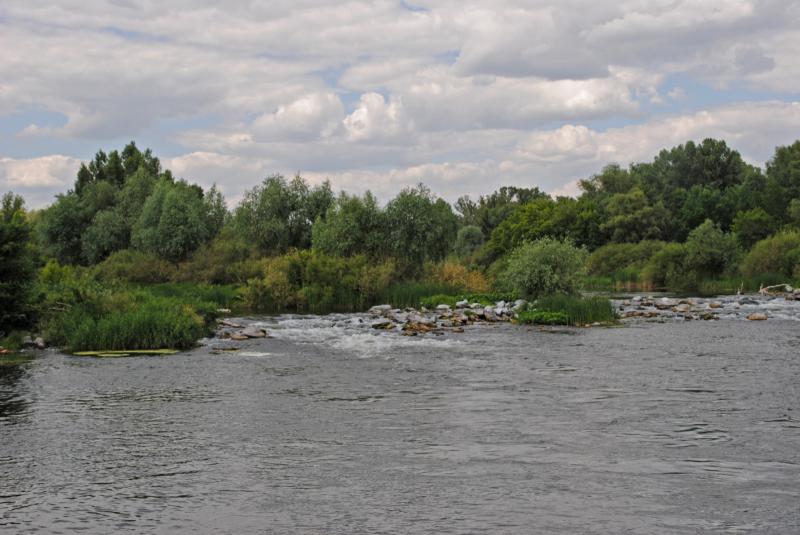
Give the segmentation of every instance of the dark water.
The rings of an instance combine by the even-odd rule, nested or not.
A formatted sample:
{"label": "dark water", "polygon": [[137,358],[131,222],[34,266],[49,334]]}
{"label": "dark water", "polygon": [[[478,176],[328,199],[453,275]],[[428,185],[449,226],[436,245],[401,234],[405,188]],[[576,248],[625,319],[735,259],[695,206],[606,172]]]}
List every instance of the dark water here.
{"label": "dark water", "polygon": [[542,331],[506,325],[472,327],[465,334],[415,340],[356,327],[357,318],[340,317],[268,321],[277,338],[243,343],[239,352],[214,355],[208,347],[177,356],[96,360],[49,353],[21,366],[0,366],[0,532],[6,533],[402,533],[796,533],[800,531],[800,325],[791,321],[640,324],[616,329]]}

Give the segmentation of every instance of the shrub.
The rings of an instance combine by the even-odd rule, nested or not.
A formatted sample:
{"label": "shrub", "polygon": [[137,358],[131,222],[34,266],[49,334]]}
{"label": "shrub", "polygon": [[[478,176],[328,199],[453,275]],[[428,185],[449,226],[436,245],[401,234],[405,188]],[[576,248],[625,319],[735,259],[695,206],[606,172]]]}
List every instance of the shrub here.
{"label": "shrub", "polygon": [[510,254],[507,266],[500,278],[501,285],[507,290],[526,297],[536,297],[547,294],[558,293],[572,294],[577,291],[586,256],[585,250],[576,247],[569,241],[560,241],[548,238],[544,238],[538,241],[526,243],[516,249]]}
{"label": "shrub", "polygon": [[642,270],[651,257],[665,247],[665,242],[650,240],[646,240],[638,243],[610,243],[597,249],[587,258],[587,273],[594,276],[611,276],[615,278],[619,274],[632,274]]}
{"label": "shrub", "polygon": [[698,284],[686,265],[687,250],[685,244],[675,243],[668,243],[649,260],[642,271],[642,278],[650,285],[656,288],[692,289]]}
{"label": "shrub", "polygon": [[117,280],[134,283],[160,283],[169,281],[176,275],[176,269],[172,264],[152,254],[128,249],[113,253],[106,260],[95,266],[94,271],[98,278],[105,281]]}
{"label": "shrub", "polygon": [[703,278],[719,276],[732,266],[738,254],[738,245],[736,239],[732,234],[723,232],[718,225],[707,219],[706,221],[690,232],[685,245],[686,249],[686,268],[693,273],[697,281]]}
{"label": "shrub", "polygon": [[800,265],[800,231],[783,232],[758,242],[745,257],[740,267],[741,271],[745,276],[752,277],[764,273],[774,273],[787,278],[794,277]]}
{"label": "shrub", "polygon": [[447,285],[459,288],[463,291],[469,292],[482,293],[489,291],[490,287],[489,282],[483,274],[477,270],[471,270],[458,263],[450,261],[445,261],[438,264],[427,264],[426,266],[424,279],[430,283]]}
{"label": "shrub", "polygon": [[460,258],[466,258],[473,254],[484,242],[484,237],[480,227],[473,225],[468,225],[459,229],[454,246],[454,253]]}

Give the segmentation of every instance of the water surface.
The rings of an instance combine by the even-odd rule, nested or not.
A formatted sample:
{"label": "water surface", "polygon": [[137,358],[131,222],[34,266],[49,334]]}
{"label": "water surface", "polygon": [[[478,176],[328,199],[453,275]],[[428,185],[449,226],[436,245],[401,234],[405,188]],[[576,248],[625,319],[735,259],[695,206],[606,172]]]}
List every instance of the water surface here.
{"label": "water surface", "polygon": [[538,329],[504,324],[468,327],[466,333],[412,338],[370,330],[360,316],[286,317],[248,319],[266,326],[274,338],[239,343],[239,350],[219,352],[220,342],[170,357],[80,358],[49,352],[24,365],[0,366],[0,532],[19,533],[393,533],[794,533],[800,528],[800,333],[797,322],[784,320],[644,323],[611,329]]}

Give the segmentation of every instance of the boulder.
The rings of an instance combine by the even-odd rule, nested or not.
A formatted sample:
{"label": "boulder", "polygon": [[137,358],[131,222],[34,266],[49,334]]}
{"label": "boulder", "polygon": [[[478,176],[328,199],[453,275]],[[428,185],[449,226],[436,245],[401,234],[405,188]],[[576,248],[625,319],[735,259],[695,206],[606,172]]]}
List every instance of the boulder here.
{"label": "boulder", "polygon": [[239,329],[243,328],[244,326],[231,320],[227,319],[219,319],[221,320],[217,320],[218,324],[228,327]]}
{"label": "boulder", "polygon": [[685,314],[690,312],[691,311],[691,307],[689,304],[683,303],[672,308],[673,312]]}
{"label": "boulder", "polygon": [[237,333],[230,334],[229,338],[232,340],[238,341],[242,341],[250,339],[249,338],[249,337],[240,332],[235,332]]}
{"label": "boulder", "polygon": [[451,311],[451,307],[449,305],[445,304],[439,304],[436,308],[437,313],[442,313],[449,312]]}
{"label": "boulder", "polygon": [[714,309],[718,309],[723,308],[723,305],[721,303],[714,301],[716,302],[711,302],[708,304],[708,308]]}
{"label": "boulder", "polygon": [[747,319],[751,321],[764,321],[768,319],[767,315],[763,313],[755,312],[755,313],[748,314]]}
{"label": "boulder", "polygon": [[676,300],[668,298],[661,298],[654,301],[654,306],[660,310],[668,310],[678,305],[678,303]]}
{"label": "boulder", "polygon": [[497,319],[494,308],[490,306],[486,306],[483,310],[483,315],[485,320],[488,321],[496,321]]}
{"label": "boulder", "polygon": [[384,319],[373,322],[371,325],[372,329],[389,330],[394,327],[394,323],[388,319]]}
{"label": "boulder", "polygon": [[265,329],[257,327],[249,327],[242,330],[237,333],[247,337],[248,338],[264,338],[268,335]]}
{"label": "boulder", "polygon": [[392,310],[392,306],[388,304],[383,304],[381,305],[377,305],[370,308],[368,312],[374,315],[382,315]]}
{"label": "boulder", "polygon": [[463,301],[458,301],[456,304],[456,308],[467,308],[469,305],[469,301],[467,300],[461,300]]}

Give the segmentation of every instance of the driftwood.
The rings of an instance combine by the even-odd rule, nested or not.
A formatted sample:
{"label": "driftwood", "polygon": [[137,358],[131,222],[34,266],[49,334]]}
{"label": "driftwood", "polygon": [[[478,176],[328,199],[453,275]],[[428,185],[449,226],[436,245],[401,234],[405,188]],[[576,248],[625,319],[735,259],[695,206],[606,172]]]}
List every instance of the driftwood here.
{"label": "driftwood", "polygon": [[784,293],[789,293],[793,292],[793,287],[787,283],[764,287],[761,286],[758,293],[762,295],[774,295]]}

